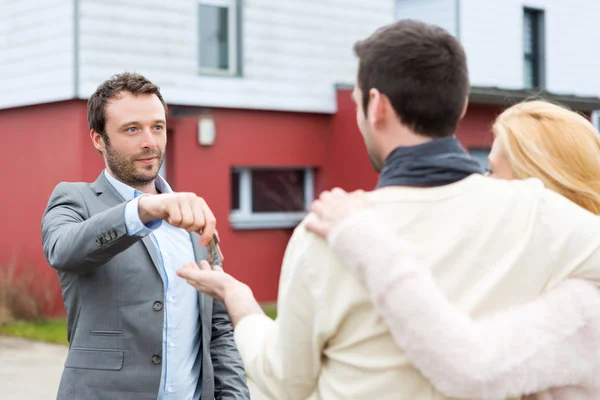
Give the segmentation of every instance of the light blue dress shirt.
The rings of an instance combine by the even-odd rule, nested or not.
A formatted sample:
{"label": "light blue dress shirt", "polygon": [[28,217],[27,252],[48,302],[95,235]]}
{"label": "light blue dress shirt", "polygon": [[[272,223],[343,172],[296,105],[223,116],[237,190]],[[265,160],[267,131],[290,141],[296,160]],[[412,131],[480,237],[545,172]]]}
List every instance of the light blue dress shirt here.
{"label": "light blue dress shirt", "polygon": [[[105,169],[104,173],[107,179],[128,203],[125,209],[125,220],[128,236],[145,236],[150,235],[155,246],[160,264],[159,269],[164,286],[163,308],[164,312],[162,372],[158,400],[199,400],[201,392],[199,382],[201,370],[201,352],[200,316],[197,290],[175,274],[185,263],[196,260],[189,233],[183,229],[177,228],[162,220],[156,220],[144,225],[139,218],[138,203],[141,192],[115,179]],[[172,193],[171,188],[161,176],[157,176],[155,183],[159,193]]]}

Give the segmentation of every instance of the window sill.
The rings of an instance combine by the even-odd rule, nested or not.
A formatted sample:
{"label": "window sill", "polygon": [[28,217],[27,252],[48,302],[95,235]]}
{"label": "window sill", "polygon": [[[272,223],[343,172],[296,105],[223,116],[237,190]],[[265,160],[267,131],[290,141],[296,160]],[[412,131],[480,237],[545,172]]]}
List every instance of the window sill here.
{"label": "window sill", "polygon": [[232,212],[229,217],[230,223],[235,230],[248,230],[271,229],[293,229],[300,223],[307,214],[303,212],[285,213],[265,213],[243,214],[239,214]]}
{"label": "window sill", "polygon": [[201,67],[198,71],[199,75],[204,76],[228,77],[233,78],[238,78],[242,76],[236,71],[234,70],[229,70],[214,68]]}

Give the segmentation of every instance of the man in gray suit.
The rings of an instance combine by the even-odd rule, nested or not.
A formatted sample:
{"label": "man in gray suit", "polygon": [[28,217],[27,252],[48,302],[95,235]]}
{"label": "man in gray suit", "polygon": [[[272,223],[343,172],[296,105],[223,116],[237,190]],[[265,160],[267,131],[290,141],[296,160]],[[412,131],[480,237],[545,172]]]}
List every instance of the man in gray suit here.
{"label": "man in gray suit", "polygon": [[59,388],[58,399],[113,400],[138,399],[250,399],[242,362],[233,339],[233,330],[224,304],[196,291],[174,272],[188,262],[208,259],[207,246],[215,229],[215,219],[203,199],[192,193],[175,193],[158,173],[166,146],[166,105],[157,86],[138,74],[123,73],[115,76],[101,84],[88,101],[88,119],[93,145],[104,157],[106,168],[94,183],[59,183],[52,194],[42,220],[43,248],[49,264],[58,271],[68,320],[69,351]]}

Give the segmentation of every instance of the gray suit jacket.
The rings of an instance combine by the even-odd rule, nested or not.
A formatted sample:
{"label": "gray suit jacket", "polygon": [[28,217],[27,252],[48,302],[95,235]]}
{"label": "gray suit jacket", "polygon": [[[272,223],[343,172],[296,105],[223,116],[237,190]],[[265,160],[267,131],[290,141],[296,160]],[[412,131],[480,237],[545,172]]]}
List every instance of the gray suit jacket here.
{"label": "gray suit jacket", "polygon": [[[161,377],[164,289],[157,265],[157,256],[150,236],[144,238],[127,236],[124,215],[126,202],[101,173],[95,183],[59,183],[52,194],[42,220],[42,239],[45,255],[50,265],[57,270],[61,282],[63,298],[68,317],[69,351],[58,392],[58,399],[89,400],[99,399],[116,400],[157,399]],[[233,339],[233,329],[223,303],[200,294],[202,375],[202,400],[223,399],[250,399],[243,366]],[[191,237],[197,261],[209,258],[207,249],[199,246],[199,236],[193,233]]]}

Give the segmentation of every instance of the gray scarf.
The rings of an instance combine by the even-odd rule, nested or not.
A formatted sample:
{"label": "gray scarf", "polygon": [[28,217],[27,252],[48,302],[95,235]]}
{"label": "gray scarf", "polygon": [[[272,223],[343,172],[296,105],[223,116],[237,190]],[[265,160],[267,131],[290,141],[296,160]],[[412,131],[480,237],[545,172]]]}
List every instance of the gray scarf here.
{"label": "gray scarf", "polygon": [[407,147],[399,147],[392,151],[386,159],[379,178],[377,188],[392,186],[433,187],[447,185],[461,180],[472,174],[480,174],[484,171],[476,160],[470,157],[454,137],[447,137],[433,140],[420,145]]}

